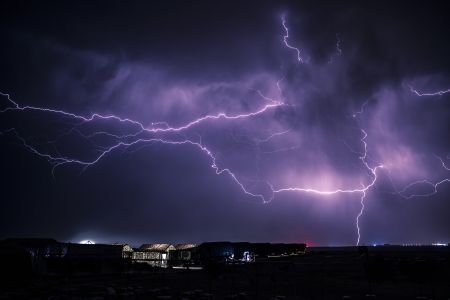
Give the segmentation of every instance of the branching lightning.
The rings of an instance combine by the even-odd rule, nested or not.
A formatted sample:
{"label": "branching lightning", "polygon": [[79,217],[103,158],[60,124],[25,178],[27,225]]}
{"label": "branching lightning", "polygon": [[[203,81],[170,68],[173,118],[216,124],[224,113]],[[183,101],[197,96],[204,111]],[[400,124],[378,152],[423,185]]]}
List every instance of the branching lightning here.
{"label": "branching lightning", "polygon": [[[430,180],[426,179],[414,181],[408,184],[401,190],[396,190],[395,194],[400,196],[405,199],[409,199],[417,197],[428,197],[434,195],[438,193],[438,187],[443,184],[450,182],[450,178],[445,178],[434,182]],[[429,192],[417,193],[411,192],[412,189],[416,187],[422,187],[428,186],[431,190]],[[434,155],[440,162],[443,169],[450,172],[450,168],[447,166],[442,158],[436,155]]]}
{"label": "branching lightning", "polygon": [[[410,199],[416,197],[428,197],[434,195],[438,193],[438,188],[441,184],[445,183],[450,182],[450,179],[446,178],[437,182],[432,182],[428,180],[421,180],[415,181],[409,184],[404,188],[396,193],[405,199]],[[431,186],[429,187],[433,190],[432,191],[425,193],[417,194],[413,193],[408,195],[407,193],[408,191],[409,190],[415,186],[420,186],[418,185],[422,185]]]}
{"label": "branching lightning", "polygon": [[[236,114],[229,114],[222,112],[202,116],[179,126],[172,126],[167,122],[154,122],[147,126],[139,121],[114,115],[105,115],[98,113],[85,116],[58,109],[26,105],[22,106],[11,98],[9,94],[0,93],[0,95],[7,99],[8,107],[0,111],[1,114],[30,111],[50,114],[73,121],[74,125],[64,135],[74,133],[88,140],[101,136],[111,137],[115,141],[110,145],[100,147],[96,156],[90,159],[83,159],[46,152],[33,145],[20,135],[16,128],[10,128],[0,133],[1,135],[12,134],[19,140],[28,151],[46,160],[53,166],[52,173],[60,166],[72,164],[79,165],[84,170],[96,164],[110,153],[119,149],[127,149],[138,146],[157,143],[172,146],[189,146],[194,147],[206,155],[210,162],[210,166],[217,175],[227,174],[242,191],[246,195],[260,199],[264,203],[270,202],[277,194],[288,192],[311,193],[324,196],[329,196],[339,194],[359,194],[361,207],[355,221],[357,233],[356,245],[359,245],[361,238],[360,219],[364,213],[366,195],[376,184],[380,169],[385,167],[380,163],[373,166],[368,162],[368,133],[360,127],[361,138],[357,141],[362,145],[362,151],[358,153],[358,159],[369,175],[370,181],[350,187],[326,190],[297,186],[285,186],[277,187],[269,181],[263,181],[270,190],[271,196],[253,192],[229,167],[219,167],[216,155],[202,143],[201,138],[197,141],[183,136],[189,129],[207,122],[229,121],[252,118],[285,105],[281,83],[284,77],[276,82],[279,93],[279,99],[274,99],[265,95],[259,90],[254,90],[266,103],[255,110],[248,112]],[[418,196],[429,196],[438,192],[439,185],[450,181],[450,179],[445,179],[434,183],[427,180],[413,182],[397,193],[405,199]],[[99,120],[108,121],[118,125],[125,124],[130,125],[134,128],[132,133],[122,135],[102,130],[91,132],[87,134],[79,130],[80,126],[89,123],[95,124]],[[284,30],[283,43],[287,48],[295,51],[298,63],[304,63],[300,49],[291,45],[289,41],[289,29],[286,24],[286,18],[282,16],[281,23]],[[290,133],[290,129],[273,133],[264,138],[252,139],[259,151],[261,144],[266,143],[279,136]],[[407,195],[407,191],[413,187],[421,184],[429,185],[433,188],[432,192],[419,195]],[[450,92],[450,89],[431,93],[422,93],[410,87],[411,91],[418,96],[441,96]],[[299,146],[291,146],[263,152],[267,154],[295,149]],[[336,49],[338,56],[342,54],[340,35],[336,35],[337,40]],[[351,115],[356,118],[364,113],[367,100],[362,106],[360,110]],[[438,157],[443,167],[448,171],[450,170],[442,159]],[[60,136],[48,143],[57,141]]]}
{"label": "branching lightning", "polygon": [[450,89],[444,90],[440,90],[432,92],[421,92],[411,86],[409,86],[411,92],[417,95],[418,96],[422,97],[423,96],[442,96],[445,94],[450,93]]}
{"label": "branching lightning", "polygon": [[[426,179],[418,180],[412,182],[406,185],[403,189],[399,190],[395,189],[395,193],[405,199],[409,199],[417,197],[427,197],[432,196],[438,193],[438,187],[443,184],[450,182],[450,178],[445,178],[434,182],[430,180]],[[450,89],[424,93],[417,90],[410,85],[409,87],[411,92],[420,97],[429,96],[441,96],[450,92]],[[428,192],[421,193],[417,193],[411,192],[412,188],[419,187],[421,186],[428,186],[431,190]],[[434,155],[437,158],[441,164],[442,168],[446,170],[446,171],[450,171],[450,168],[446,165],[444,161],[440,156]]]}

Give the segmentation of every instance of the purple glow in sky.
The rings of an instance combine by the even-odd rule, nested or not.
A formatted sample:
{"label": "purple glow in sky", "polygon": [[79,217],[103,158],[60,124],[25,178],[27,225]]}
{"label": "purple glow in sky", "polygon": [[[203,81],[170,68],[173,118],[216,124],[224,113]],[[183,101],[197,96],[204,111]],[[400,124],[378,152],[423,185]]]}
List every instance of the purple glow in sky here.
{"label": "purple glow in sky", "polygon": [[[21,192],[11,183],[6,194],[16,201],[27,201],[36,195],[47,198],[37,215],[31,212],[15,212],[12,218],[24,216],[39,223],[45,214],[67,216],[68,228],[66,233],[44,225],[35,235],[53,235],[65,239],[78,238],[84,232],[113,239],[130,238],[135,241],[201,241],[205,240],[306,241],[318,244],[364,244],[376,242],[415,242],[428,243],[450,239],[446,224],[450,177],[449,170],[448,109],[450,79],[448,65],[419,62],[415,71],[404,63],[386,27],[371,16],[358,16],[359,8],[327,6],[331,12],[289,5],[289,14],[279,14],[280,8],[262,6],[255,13],[255,24],[245,17],[248,7],[243,6],[235,25],[227,27],[203,15],[180,36],[184,20],[161,7],[166,17],[179,21],[164,29],[158,22],[143,21],[152,36],[148,40],[130,39],[126,34],[142,23],[132,23],[119,30],[118,37],[105,35],[116,27],[99,29],[93,35],[102,37],[99,42],[81,34],[81,41],[77,39],[79,28],[73,28],[74,36],[68,39],[42,25],[37,38],[30,37],[28,28],[10,24],[6,31],[14,46],[34,44],[33,53],[45,55],[29,75],[18,70],[5,77],[0,94],[0,138],[7,147],[2,156],[11,175],[9,181],[40,188]],[[396,27],[408,42],[417,25],[411,21],[410,28]],[[159,228],[159,214],[175,220],[173,226]],[[6,228],[2,235],[26,234],[27,226],[18,229]],[[35,56],[4,51],[2,59]],[[350,13],[352,22],[367,24],[358,29],[340,18]],[[314,16],[335,24],[312,27]],[[133,224],[121,226],[112,225],[116,217]],[[106,20],[112,24],[117,8],[112,8]],[[225,5],[215,17],[225,17],[229,7]],[[74,20],[67,20],[54,20],[71,28]],[[418,47],[416,58],[431,48]],[[7,204],[8,210],[17,211],[17,205]],[[35,160],[49,162],[50,170]],[[263,26],[265,34],[258,34],[257,26]],[[81,217],[89,207],[94,212]],[[211,22],[211,31],[202,25]],[[20,68],[11,62],[11,71]],[[39,23],[42,17],[37,13],[35,19]],[[34,180],[46,172],[50,175]],[[36,77],[42,71],[46,78]],[[74,208],[70,213],[64,205]]]}

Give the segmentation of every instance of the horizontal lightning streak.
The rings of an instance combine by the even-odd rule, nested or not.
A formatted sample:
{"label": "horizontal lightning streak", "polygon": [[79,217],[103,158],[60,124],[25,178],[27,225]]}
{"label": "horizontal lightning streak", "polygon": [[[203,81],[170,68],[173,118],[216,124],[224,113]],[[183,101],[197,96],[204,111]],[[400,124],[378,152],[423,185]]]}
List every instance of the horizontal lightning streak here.
{"label": "horizontal lightning streak", "polygon": [[[93,133],[89,135],[83,135],[86,137],[92,137],[98,135],[109,135],[119,139],[134,137],[143,132],[154,133],[163,132],[180,131],[185,130],[208,119],[237,119],[255,116],[263,113],[270,108],[277,107],[284,104],[281,102],[271,103],[256,111],[244,114],[232,115],[228,115],[224,113],[220,113],[216,115],[209,115],[190,122],[183,126],[179,127],[153,128],[149,129],[144,127],[140,122],[127,118],[121,118],[113,115],[109,116],[104,116],[97,113],[88,118],[72,113],[60,110],[51,109],[31,106],[21,106],[12,100],[8,94],[0,93],[6,96],[10,102],[14,104],[14,109],[21,110],[31,110],[63,115],[69,117],[82,120],[84,122],[88,122],[92,121],[96,118],[113,120],[123,122],[127,122],[138,125],[140,129],[137,133],[128,135],[119,136],[102,131]],[[53,156],[39,151],[30,145],[22,138],[20,138],[26,148],[32,152],[54,163],[55,167],[60,165],[72,163],[82,165],[86,167],[94,165],[107,154],[120,147],[129,147],[138,143],[151,142],[156,142],[175,145],[190,143],[197,145],[214,160],[213,168],[215,168],[217,174],[228,173],[239,186],[243,189],[245,193],[262,199],[267,202],[262,195],[257,194],[253,194],[246,190],[243,184],[237,179],[236,175],[226,168],[219,171],[215,163],[215,159],[211,151],[197,143],[189,140],[182,142],[171,141],[160,138],[156,138],[148,139],[140,138],[130,142],[121,141],[103,151],[94,159],[90,161],[85,161],[77,159],[60,156]],[[299,187],[292,187],[272,189],[273,194],[289,191],[294,191],[312,193],[323,195],[332,195],[338,193],[349,193],[364,192],[376,183],[376,170],[383,166],[378,166],[372,169],[365,160],[367,149],[367,145],[365,139],[367,136],[366,132],[362,129],[363,137],[361,141],[364,145],[364,155],[359,158],[372,174],[373,178],[372,182],[368,185],[362,188],[350,189],[338,189],[330,191]],[[287,133],[288,131],[273,133],[267,138],[259,142],[265,142],[279,135]],[[8,111],[8,109],[1,111],[4,112]]]}
{"label": "horizontal lightning streak", "polygon": [[[258,181],[258,183],[263,182],[269,187],[271,193],[269,198],[262,194],[251,192],[252,188],[247,187],[230,168],[220,168],[217,163],[217,159],[213,152],[200,142],[194,141],[187,138],[174,140],[156,136],[157,134],[176,133],[181,133],[206,121],[246,119],[260,115],[268,111],[289,104],[266,96],[259,90],[254,90],[261,98],[269,102],[258,109],[247,113],[229,114],[222,112],[215,114],[209,114],[190,121],[178,127],[172,127],[166,122],[155,122],[146,127],[142,122],[128,118],[124,118],[114,115],[104,115],[97,113],[85,116],[62,110],[27,105],[23,106],[12,100],[9,94],[1,93],[8,101],[10,106],[0,111],[1,114],[13,111],[34,111],[58,115],[62,117],[79,121],[80,122],[64,134],[68,135],[74,132],[87,139],[92,139],[99,136],[105,136],[115,139],[114,143],[107,147],[103,147],[93,159],[85,160],[63,156],[56,151],[58,155],[43,152],[29,144],[26,139],[19,135],[16,129],[12,128],[2,132],[0,134],[13,133],[22,143],[25,148],[32,153],[47,160],[53,166],[52,175],[56,167],[68,164],[74,164],[82,166],[84,170],[94,165],[110,153],[120,148],[127,149],[137,145],[157,143],[167,145],[184,145],[193,146],[209,157],[211,165],[217,175],[226,174],[237,184],[244,194],[257,198],[266,203],[274,199],[275,195],[284,192],[297,192],[310,193],[327,196],[343,193],[354,193],[359,194],[361,207],[356,217],[357,239],[355,244],[359,245],[361,237],[359,222],[365,208],[364,202],[369,191],[376,183],[378,175],[378,170],[383,168],[382,163],[372,168],[367,161],[368,147],[366,140],[368,136],[366,131],[359,127],[362,136],[359,140],[363,146],[363,151],[358,153],[358,158],[370,175],[370,181],[355,188],[344,188],[324,190],[307,187],[292,186],[277,188],[271,183],[267,181]],[[134,133],[120,135],[105,131],[97,131],[87,134],[83,133],[78,126],[97,120],[104,120],[130,124],[137,128]],[[423,180],[410,183],[403,190],[397,193],[403,198],[422,197],[433,195],[438,192],[438,186],[450,180],[446,178],[435,183],[427,180]],[[291,45],[289,41],[289,29],[286,24],[285,16],[282,16],[281,21],[284,30],[283,43],[287,48],[296,52],[297,62],[302,63],[306,62],[301,55],[300,49]],[[434,189],[432,192],[418,195],[406,195],[408,190],[419,184],[431,185]],[[450,89],[424,93],[416,90],[410,86],[410,91],[419,96],[440,96],[450,93]],[[263,139],[254,139],[259,150],[260,144],[265,143],[278,136],[287,134],[290,130],[274,133]],[[336,51],[338,55],[342,54],[340,35],[336,35]],[[282,99],[283,93],[281,83],[284,77],[276,82],[279,93],[279,98]],[[354,118],[363,113],[368,102],[366,101],[358,112],[353,113]],[[293,149],[297,146],[282,148],[266,153],[273,153]],[[442,159],[438,157],[442,165],[446,170],[450,170]],[[147,133],[152,137],[144,137]],[[57,142],[55,140],[48,143]]]}
{"label": "horizontal lightning streak", "polygon": [[441,96],[445,94],[450,93],[450,88],[446,90],[441,90],[433,92],[421,92],[415,89],[411,86],[409,86],[411,92],[417,95],[418,96]]}
{"label": "horizontal lightning streak", "polygon": [[[402,198],[406,199],[410,199],[416,197],[428,197],[434,195],[439,192],[438,191],[438,187],[442,184],[448,182],[450,182],[450,178],[446,178],[437,182],[432,182],[428,180],[421,180],[415,181],[407,185],[405,188],[395,194],[399,194]],[[410,189],[415,186],[419,185],[422,184],[430,186],[433,190],[432,192],[421,194],[415,194],[405,195],[406,192]]]}
{"label": "horizontal lightning streak", "polygon": [[367,169],[372,174],[372,178],[371,182],[367,185],[360,188],[350,189],[345,189],[325,190],[321,190],[310,188],[290,187],[273,190],[274,193],[277,193],[285,191],[297,191],[302,192],[313,193],[323,195],[331,195],[339,193],[355,193],[359,192],[361,193],[365,192],[374,185],[377,179],[377,170],[384,167],[381,164],[375,167],[371,168],[366,160],[367,156],[367,143],[365,140],[368,136],[366,132],[362,129],[360,129],[363,136],[360,141],[363,145],[364,150],[359,158]]}
{"label": "horizontal lightning streak", "polygon": [[[438,187],[443,184],[449,182],[450,182],[450,178],[444,178],[444,179],[434,182],[431,181],[426,179],[422,180],[418,180],[410,183],[403,188],[403,189],[394,193],[398,195],[405,199],[409,199],[417,197],[428,197],[434,195],[438,193]],[[409,190],[414,187],[420,185],[424,185],[428,186],[432,188],[432,191],[427,193],[417,194],[413,193],[409,194],[407,194],[408,190]],[[450,171],[450,169],[445,163],[442,159],[442,158],[436,155],[434,155],[440,162],[442,166],[445,170]]]}
{"label": "horizontal lightning streak", "polygon": [[[276,193],[291,191],[313,193],[324,195],[331,195],[339,193],[362,193],[361,205],[368,190],[375,184],[377,177],[377,169],[382,167],[381,165],[374,168],[370,167],[366,161],[367,151],[367,145],[365,141],[367,135],[365,131],[361,129],[363,136],[361,140],[364,146],[364,152],[359,158],[372,175],[372,179],[370,183],[360,188],[350,189],[339,189],[328,191],[302,187],[288,187],[275,189],[271,182],[265,181],[272,193],[268,200],[264,195],[250,192],[246,187],[229,168],[219,168],[214,155],[212,151],[200,143],[188,139],[176,141],[158,137],[146,138],[137,138],[141,134],[147,133],[152,134],[176,132],[182,132],[207,120],[230,120],[243,119],[263,114],[268,110],[276,108],[286,104],[281,101],[267,97],[259,90],[254,90],[257,94],[269,103],[255,111],[233,115],[222,112],[197,118],[179,127],[172,127],[166,122],[159,122],[151,123],[151,127],[144,126],[141,122],[128,118],[123,118],[113,115],[104,115],[95,113],[87,117],[62,110],[32,106],[21,106],[10,98],[9,94],[0,93],[0,95],[6,96],[11,106],[1,111],[0,113],[5,113],[9,111],[36,111],[55,114],[81,121],[78,125],[97,120],[108,120],[135,125],[139,129],[133,134],[119,135],[104,131],[97,131],[90,134],[85,134],[73,127],[66,135],[74,131],[85,138],[90,139],[99,136],[107,136],[118,140],[115,144],[105,148],[92,160],[82,160],[59,155],[57,156],[42,152],[32,146],[13,129],[14,133],[27,149],[37,155],[48,160],[53,166],[52,175],[56,167],[66,164],[77,164],[83,166],[83,170],[97,163],[108,154],[119,148],[128,148],[137,144],[158,143],[172,145],[191,145],[197,147],[211,159],[211,166],[218,175],[227,173],[246,195],[259,198],[265,203],[273,199]],[[297,59],[300,63],[304,62],[299,49],[289,44],[289,30],[283,15],[282,23],[285,33],[283,40],[286,47],[297,52]],[[289,129],[281,132],[274,133],[264,139],[256,140],[258,146],[278,136],[288,133]],[[280,97],[284,94],[280,85],[283,77],[276,84]],[[336,46],[337,51],[341,53],[339,37]],[[132,139],[132,141],[123,141],[126,139]],[[358,229],[358,244],[359,242],[359,227]],[[362,214],[362,209],[358,217]]]}

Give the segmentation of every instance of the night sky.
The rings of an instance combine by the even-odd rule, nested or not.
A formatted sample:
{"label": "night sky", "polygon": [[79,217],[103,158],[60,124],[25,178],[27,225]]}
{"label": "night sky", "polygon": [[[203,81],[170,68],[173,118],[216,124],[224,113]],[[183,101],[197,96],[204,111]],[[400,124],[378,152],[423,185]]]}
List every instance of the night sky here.
{"label": "night sky", "polygon": [[450,121],[450,19],[445,4],[407,1],[302,2],[224,1],[2,1],[0,5],[0,158],[1,184],[0,237],[53,237],[62,241],[93,240],[99,242],[196,242],[207,241],[306,242],[311,245],[356,245],[360,226],[360,244],[450,242]]}

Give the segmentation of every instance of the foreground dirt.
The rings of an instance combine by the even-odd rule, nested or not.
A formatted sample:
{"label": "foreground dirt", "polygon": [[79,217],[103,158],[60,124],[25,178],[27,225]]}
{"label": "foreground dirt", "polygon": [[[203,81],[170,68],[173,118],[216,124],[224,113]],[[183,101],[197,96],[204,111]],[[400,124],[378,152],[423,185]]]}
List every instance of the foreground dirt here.
{"label": "foreground dirt", "polygon": [[200,270],[159,269],[133,270],[120,274],[79,274],[70,276],[50,276],[11,281],[3,280],[0,292],[0,299],[450,299],[450,268],[448,247],[437,249],[430,248],[412,249],[389,247],[391,248],[370,248],[367,254],[355,248],[311,248],[305,255],[298,257],[268,259],[242,265],[223,265],[211,264]]}

